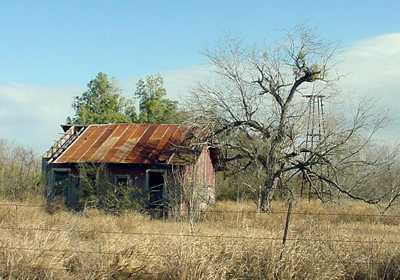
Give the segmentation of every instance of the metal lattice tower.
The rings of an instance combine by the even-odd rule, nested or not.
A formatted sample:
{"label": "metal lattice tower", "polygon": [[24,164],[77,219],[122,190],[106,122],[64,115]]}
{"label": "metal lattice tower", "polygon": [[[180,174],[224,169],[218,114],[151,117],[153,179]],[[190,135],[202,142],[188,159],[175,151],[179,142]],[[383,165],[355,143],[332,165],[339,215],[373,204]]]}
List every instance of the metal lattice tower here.
{"label": "metal lattice tower", "polygon": [[[323,141],[326,131],[326,127],[325,114],[323,100],[325,96],[323,95],[312,94],[308,95],[302,95],[307,99],[306,121],[306,125],[305,146],[306,150],[312,151],[316,148],[324,144],[320,142]],[[301,195],[302,197],[305,185],[305,178],[303,178],[301,189]],[[310,198],[313,191],[309,182],[308,185],[308,193]],[[322,183],[318,192],[322,195],[324,192],[324,188]],[[306,160],[310,153],[309,151],[304,154],[304,160]],[[327,169],[326,171],[320,170],[320,172],[327,173]],[[315,189],[313,193],[318,193]]]}
{"label": "metal lattice tower", "polygon": [[[325,134],[326,126],[324,112],[323,98],[326,96],[320,95],[303,95],[307,100],[307,129],[306,134],[305,145],[306,149],[312,150],[319,145]],[[305,153],[305,158],[307,155]]]}

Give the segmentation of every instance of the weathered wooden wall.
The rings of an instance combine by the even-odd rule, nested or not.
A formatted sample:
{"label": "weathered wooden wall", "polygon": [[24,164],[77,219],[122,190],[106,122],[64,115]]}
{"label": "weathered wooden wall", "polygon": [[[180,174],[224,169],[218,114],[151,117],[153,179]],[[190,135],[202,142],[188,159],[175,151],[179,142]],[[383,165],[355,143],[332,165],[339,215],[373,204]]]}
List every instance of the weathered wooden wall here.
{"label": "weathered wooden wall", "polygon": [[214,167],[212,163],[210,153],[208,148],[204,147],[201,153],[194,166],[194,169],[197,174],[196,175],[197,185],[206,189],[206,191],[208,194],[207,200],[206,202],[207,204],[215,202],[215,195],[216,177]]}
{"label": "weathered wooden wall", "polygon": [[[195,163],[185,167],[186,173],[185,171],[186,180],[190,180],[204,194],[201,199],[200,203],[204,205],[215,203],[215,170],[211,158],[209,150],[205,147],[201,152]],[[108,178],[109,182],[113,184],[115,175],[129,175],[129,184],[132,186],[145,189],[146,187],[146,170],[171,170],[173,166],[167,165],[150,165],[128,164],[103,164],[101,168],[104,168],[104,178]],[[47,179],[47,188],[50,192],[54,187],[54,170],[68,169],[71,177],[65,197],[67,204],[76,204],[79,199],[80,187],[80,176],[82,176],[78,165],[74,164],[52,164],[48,165],[44,165],[44,174]],[[166,176],[170,176],[171,172],[166,172]]]}

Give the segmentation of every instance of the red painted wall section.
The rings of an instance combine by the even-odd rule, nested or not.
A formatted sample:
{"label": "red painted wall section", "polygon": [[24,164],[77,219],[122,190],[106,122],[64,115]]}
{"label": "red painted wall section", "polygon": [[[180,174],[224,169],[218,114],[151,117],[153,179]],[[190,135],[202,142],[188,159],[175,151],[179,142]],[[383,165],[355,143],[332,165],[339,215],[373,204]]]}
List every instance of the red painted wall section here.
{"label": "red painted wall section", "polygon": [[195,164],[196,176],[198,185],[203,187],[207,189],[208,197],[208,203],[215,203],[215,191],[216,179],[214,167],[211,158],[209,150],[207,147],[204,147],[198,159]]}
{"label": "red painted wall section", "polygon": [[[182,214],[186,214],[188,207],[188,205],[193,202],[186,201],[194,198],[198,203],[197,207],[201,209],[206,209],[210,205],[215,204],[215,194],[216,178],[215,171],[210,155],[210,153],[207,147],[204,147],[201,152],[199,156],[193,165],[187,165],[183,167],[182,172],[183,170],[182,176],[183,182],[182,187],[187,189],[188,193],[188,197],[182,197],[181,208]],[[193,187],[197,190],[193,193],[192,189]]]}

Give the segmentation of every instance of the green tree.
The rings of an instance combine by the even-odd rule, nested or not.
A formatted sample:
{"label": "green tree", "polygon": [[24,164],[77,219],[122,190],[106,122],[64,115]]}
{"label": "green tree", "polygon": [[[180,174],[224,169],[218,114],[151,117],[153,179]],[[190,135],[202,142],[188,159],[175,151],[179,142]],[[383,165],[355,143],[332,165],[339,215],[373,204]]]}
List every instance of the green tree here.
{"label": "green tree", "polygon": [[149,75],[144,80],[140,79],[137,84],[135,95],[139,100],[139,114],[138,119],[140,122],[151,123],[177,123],[181,122],[181,114],[178,110],[178,103],[167,98],[166,97],[167,93],[163,82],[163,78],[159,75]]}
{"label": "green tree", "polygon": [[72,105],[75,112],[74,116],[72,118],[68,118],[67,121],[71,123],[87,124],[98,123],[115,123],[132,122],[136,120],[136,110],[133,101],[125,98],[121,96],[119,88],[111,81],[105,73],[99,72],[94,79],[89,82],[87,86],[88,89],[80,96],[76,96]]}

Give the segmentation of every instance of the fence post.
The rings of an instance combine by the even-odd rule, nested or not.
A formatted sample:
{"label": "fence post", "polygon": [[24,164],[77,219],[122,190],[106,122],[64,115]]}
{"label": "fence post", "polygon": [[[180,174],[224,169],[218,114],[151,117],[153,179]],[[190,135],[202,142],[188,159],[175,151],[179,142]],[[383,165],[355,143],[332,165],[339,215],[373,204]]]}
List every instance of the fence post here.
{"label": "fence post", "polygon": [[283,236],[282,241],[282,248],[279,260],[282,260],[283,256],[283,254],[285,247],[287,239],[288,232],[290,223],[292,208],[293,201],[291,198],[288,203],[288,207],[285,224]]}
{"label": "fence post", "polygon": [[15,217],[14,222],[16,228],[18,225],[18,206],[19,205],[15,204]]}
{"label": "fence post", "polygon": [[371,240],[370,245],[370,256],[369,260],[370,259],[369,269],[370,273],[369,271],[370,276],[369,274],[369,279],[374,279],[374,259],[373,252],[374,254],[373,245],[373,240]]}
{"label": "fence post", "polygon": [[287,213],[285,225],[283,238],[282,243],[283,246],[285,246],[287,238],[289,226],[290,225],[290,221],[292,209],[292,203],[293,203],[291,199],[289,201]]}

